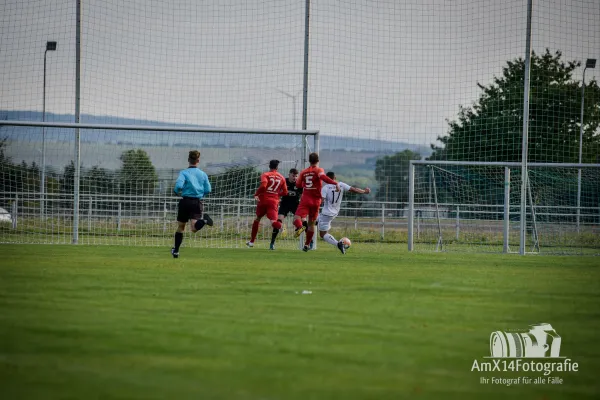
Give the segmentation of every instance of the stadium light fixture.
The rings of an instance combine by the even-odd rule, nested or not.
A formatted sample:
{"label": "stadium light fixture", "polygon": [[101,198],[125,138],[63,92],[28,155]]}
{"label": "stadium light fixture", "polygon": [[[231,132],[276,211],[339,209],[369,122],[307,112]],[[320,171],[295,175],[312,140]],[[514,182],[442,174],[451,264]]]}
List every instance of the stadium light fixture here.
{"label": "stadium light fixture", "polygon": [[[41,168],[40,191],[41,200],[40,203],[40,211],[42,218],[45,210],[44,204],[45,196],[45,180],[46,158],[45,160],[46,152],[45,127],[42,127],[42,164]],[[45,114],[46,92],[46,76],[47,54],[48,51],[56,51],[57,47],[57,41],[46,41],[46,48],[44,54],[43,82],[43,103],[42,118],[42,122],[45,122]]]}
{"label": "stadium light fixture", "polygon": [[288,93],[279,89],[276,89],[277,91],[286,96],[292,99],[293,113],[293,125],[292,129],[295,130],[296,128],[296,100],[298,96],[303,92],[301,91],[299,92],[295,95]]}
{"label": "stadium light fixture", "polygon": [[584,68],[591,68],[591,69],[595,68],[596,63],[596,59],[587,59],[586,62],[586,67]]}
{"label": "stadium light fixture", "polygon": [[[583,70],[582,85],[581,108],[580,127],[579,150],[579,156],[578,161],[581,165],[582,161],[583,140],[584,122],[584,107],[585,85],[585,73],[588,68],[594,69],[596,65],[596,59],[587,59]],[[581,195],[581,167],[578,170],[578,178],[577,201],[577,215],[576,219],[577,233],[580,233],[580,217]]]}

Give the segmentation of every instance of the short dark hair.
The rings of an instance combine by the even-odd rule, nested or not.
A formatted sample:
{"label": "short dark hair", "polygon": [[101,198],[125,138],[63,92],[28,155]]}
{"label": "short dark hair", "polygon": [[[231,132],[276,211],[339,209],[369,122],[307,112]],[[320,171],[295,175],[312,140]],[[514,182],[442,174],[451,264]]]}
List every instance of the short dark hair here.
{"label": "short dark hair", "polygon": [[329,177],[329,178],[334,180],[335,178],[335,173],[332,171],[330,171],[326,173],[326,176]]}
{"label": "short dark hair", "polygon": [[277,169],[280,162],[279,160],[271,160],[269,163],[269,168],[272,169]]}
{"label": "short dark hair", "polygon": [[314,152],[309,154],[309,163],[314,164],[319,162],[319,158],[318,153]]}
{"label": "short dark hair", "polygon": [[200,151],[196,150],[192,150],[191,152],[190,150],[188,157],[188,161],[193,164],[197,163],[200,158]]}
{"label": "short dark hair", "polygon": [[289,173],[293,174],[297,174],[299,173],[297,169],[295,168],[291,168],[289,171]]}

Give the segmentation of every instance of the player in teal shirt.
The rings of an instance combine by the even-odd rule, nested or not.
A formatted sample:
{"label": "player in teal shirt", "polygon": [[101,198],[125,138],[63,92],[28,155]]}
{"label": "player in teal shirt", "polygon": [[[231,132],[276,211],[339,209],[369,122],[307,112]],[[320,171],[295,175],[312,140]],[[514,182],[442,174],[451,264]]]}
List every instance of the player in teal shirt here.
{"label": "player in teal shirt", "polygon": [[183,232],[188,221],[190,221],[190,227],[192,232],[196,232],[204,227],[204,225],[213,226],[213,221],[208,214],[203,214],[204,205],[202,200],[204,196],[211,192],[211,186],[206,173],[198,168],[200,157],[200,151],[194,150],[189,152],[188,160],[189,164],[188,168],[180,172],[174,188],[174,194],[183,196],[178,205],[178,213],[177,217],[178,227],[175,236],[175,241],[174,246],[171,250],[171,253],[174,258],[179,258],[179,249],[183,240]]}

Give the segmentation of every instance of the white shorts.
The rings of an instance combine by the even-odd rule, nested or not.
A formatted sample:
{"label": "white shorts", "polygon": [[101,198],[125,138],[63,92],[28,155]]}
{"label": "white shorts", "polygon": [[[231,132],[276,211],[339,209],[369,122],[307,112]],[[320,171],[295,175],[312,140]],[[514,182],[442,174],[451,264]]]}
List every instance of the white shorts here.
{"label": "white shorts", "polygon": [[335,216],[329,216],[321,214],[319,214],[317,222],[318,220],[317,225],[319,231],[329,231],[331,228],[331,222],[337,217]]}

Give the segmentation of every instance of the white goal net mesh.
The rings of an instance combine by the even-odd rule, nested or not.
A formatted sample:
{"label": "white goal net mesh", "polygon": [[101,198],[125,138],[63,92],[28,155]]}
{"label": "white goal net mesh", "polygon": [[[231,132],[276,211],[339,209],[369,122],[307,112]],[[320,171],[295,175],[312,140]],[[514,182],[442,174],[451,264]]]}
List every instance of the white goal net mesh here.
{"label": "white goal net mesh", "polygon": [[[512,252],[519,252],[520,228],[521,175],[520,167],[495,165],[436,165],[415,164],[414,181],[414,244],[416,250],[469,251],[505,252]],[[528,174],[526,218],[526,252],[550,254],[600,254],[600,167],[596,164],[581,169],[581,187],[578,206],[578,169],[562,167],[530,167]]]}
{"label": "white goal net mesh", "polygon": [[[186,246],[223,247],[238,247],[249,234],[255,204],[253,195],[259,184],[260,174],[269,168],[263,159],[281,159],[280,170],[286,177],[290,168],[300,168],[303,156],[302,137],[293,135],[124,131],[110,130],[82,130],[78,239],[81,244],[165,245],[172,243],[176,219],[178,198],[173,193],[174,184],[180,170],[186,168],[189,149],[210,148],[201,152],[200,166],[209,176],[214,191],[205,198],[205,209],[215,221],[215,227],[204,229],[184,242]],[[40,166],[35,161],[18,163],[13,160],[35,160],[39,150],[38,143],[30,139],[41,128],[5,128],[9,136],[0,143],[0,201],[3,206],[0,241],[15,243],[72,243],[73,233],[74,176],[72,129],[47,128],[45,185],[42,193]]]}

